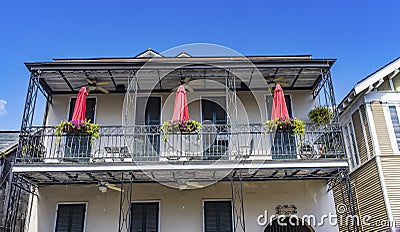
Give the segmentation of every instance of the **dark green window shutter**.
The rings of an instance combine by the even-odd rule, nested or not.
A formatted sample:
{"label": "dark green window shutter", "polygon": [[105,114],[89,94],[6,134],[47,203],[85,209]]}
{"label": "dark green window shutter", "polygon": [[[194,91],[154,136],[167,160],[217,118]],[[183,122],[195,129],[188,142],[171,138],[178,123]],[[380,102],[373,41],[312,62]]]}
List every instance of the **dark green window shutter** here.
{"label": "dark green window shutter", "polygon": [[86,208],[86,204],[59,204],[58,207],[57,212],[56,227],[55,231],[58,232],[83,232],[84,230],[85,214]]}
{"label": "dark green window shutter", "polygon": [[204,201],[204,218],[205,232],[232,232],[232,207],[230,201]]}
{"label": "dark green window shutter", "polygon": [[131,232],[158,232],[158,228],[159,206],[158,202],[151,202],[149,203],[134,203],[132,204],[131,213]]}

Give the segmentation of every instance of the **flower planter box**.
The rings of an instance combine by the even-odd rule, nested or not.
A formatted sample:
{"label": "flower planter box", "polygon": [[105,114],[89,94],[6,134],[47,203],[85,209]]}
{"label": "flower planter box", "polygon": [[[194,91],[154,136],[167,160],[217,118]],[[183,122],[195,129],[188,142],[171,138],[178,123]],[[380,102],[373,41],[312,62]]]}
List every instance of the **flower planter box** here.
{"label": "flower planter box", "polygon": [[[63,139],[64,152],[63,161],[70,162],[87,162],[90,160],[91,152],[91,147],[93,139],[99,137],[99,128],[98,124],[91,123],[90,120],[86,120],[82,121],[64,121],[55,127],[57,132],[55,132],[57,137],[62,137]],[[60,138],[57,138],[57,143],[58,143]]]}
{"label": "flower planter box", "polygon": [[163,144],[163,149],[164,147],[163,153],[165,157],[170,160],[179,160],[183,158],[188,160],[193,159],[200,157],[203,149],[202,140],[198,138],[199,135],[195,132],[190,133],[175,131],[166,135],[166,139],[164,139]]}
{"label": "flower planter box", "polygon": [[65,135],[64,144],[65,142],[64,148],[64,152],[63,161],[68,162],[89,162],[91,155],[91,142],[92,136],[85,133],[66,133]]}
{"label": "flower planter box", "polygon": [[289,130],[276,130],[273,136],[273,141],[271,151],[272,159],[296,159],[297,157],[296,135],[293,131]]}

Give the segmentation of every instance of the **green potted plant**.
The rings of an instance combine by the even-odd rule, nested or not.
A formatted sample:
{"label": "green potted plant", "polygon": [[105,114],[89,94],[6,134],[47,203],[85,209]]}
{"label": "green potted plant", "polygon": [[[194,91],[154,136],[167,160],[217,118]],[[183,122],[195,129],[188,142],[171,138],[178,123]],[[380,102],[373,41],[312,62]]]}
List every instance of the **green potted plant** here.
{"label": "green potted plant", "polygon": [[167,141],[167,136],[169,132],[179,132],[183,134],[197,133],[197,138],[199,141],[200,137],[200,131],[202,127],[201,123],[196,121],[197,120],[186,119],[188,120],[167,121],[164,122],[160,128],[160,131],[162,131],[164,136],[163,137],[163,141]]}
{"label": "green potted plant", "polygon": [[99,125],[91,122],[91,121],[86,119],[83,121],[63,121],[55,127],[55,134],[58,138],[59,139],[63,134],[74,135],[85,135],[90,136],[90,143],[92,144],[93,140],[98,137],[99,137]]}
{"label": "green potted plant", "polygon": [[[271,134],[273,141],[271,148],[272,159],[295,159],[296,157],[297,149],[302,143],[305,132],[305,124],[302,120],[295,118],[278,118],[274,120],[268,120],[263,124],[266,128],[266,133],[275,132]],[[297,134],[300,142],[296,143],[296,136]]]}
{"label": "green potted plant", "polygon": [[56,144],[58,144],[61,136],[65,136],[65,143],[64,148],[63,161],[72,162],[85,162],[89,161],[93,140],[99,136],[99,124],[91,123],[90,120],[85,119],[84,121],[62,121],[59,125],[55,126]]}
{"label": "green potted plant", "polygon": [[263,124],[267,127],[267,132],[271,132],[276,130],[287,131],[291,131],[295,133],[296,134],[303,136],[305,132],[305,124],[302,120],[295,118],[277,118],[279,119],[272,120],[268,120]]}
{"label": "green potted plant", "polygon": [[333,113],[331,109],[325,106],[321,106],[313,109],[309,112],[308,116],[311,122],[318,124],[328,124],[332,121],[333,117]]}
{"label": "green potted plant", "polygon": [[23,157],[29,157],[30,159],[30,160],[38,162],[42,161],[44,153],[45,153],[43,145],[41,144],[36,141],[29,141],[29,142],[23,145],[22,147],[22,151],[21,153]]}

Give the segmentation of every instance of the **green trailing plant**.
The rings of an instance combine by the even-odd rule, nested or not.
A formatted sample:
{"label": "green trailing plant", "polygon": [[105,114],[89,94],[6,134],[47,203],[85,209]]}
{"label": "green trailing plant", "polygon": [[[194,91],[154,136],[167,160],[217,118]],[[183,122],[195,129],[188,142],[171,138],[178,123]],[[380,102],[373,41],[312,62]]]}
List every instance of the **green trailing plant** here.
{"label": "green trailing plant", "polygon": [[42,157],[43,151],[42,152],[43,148],[42,145],[30,144],[29,143],[24,145],[23,144],[22,151],[22,155],[25,157],[34,157],[38,158]]}
{"label": "green trailing plant", "polygon": [[292,131],[296,134],[303,136],[305,133],[305,124],[302,120],[295,118],[277,118],[279,119],[271,120],[267,120],[264,124],[267,128],[267,132],[271,132],[277,130],[283,130]]}
{"label": "green trailing plant", "polygon": [[332,151],[336,153],[336,152],[341,150],[341,148],[340,144],[336,144],[332,142],[328,142],[330,143],[327,143],[321,146],[320,151],[323,153],[328,153]]}
{"label": "green trailing plant", "polygon": [[200,137],[200,131],[202,127],[201,123],[196,121],[197,120],[186,119],[188,120],[167,121],[163,122],[163,123],[160,128],[160,131],[162,131],[164,135],[163,137],[163,141],[167,141],[167,136],[169,132],[179,132],[184,134],[197,133],[197,138],[199,141]]}
{"label": "green trailing plant", "polygon": [[319,106],[321,107],[317,107],[309,112],[308,116],[311,122],[319,124],[328,124],[332,121],[333,117],[333,113],[331,109],[327,107],[323,106]]}
{"label": "green trailing plant", "polygon": [[64,134],[80,134],[90,136],[90,141],[91,145],[94,139],[99,137],[99,125],[94,123],[91,123],[90,119],[86,119],[83,121],[63,121],[55,127],[55,134],[58,138],[57,139],[57,143],[59,142],[59,138]]}

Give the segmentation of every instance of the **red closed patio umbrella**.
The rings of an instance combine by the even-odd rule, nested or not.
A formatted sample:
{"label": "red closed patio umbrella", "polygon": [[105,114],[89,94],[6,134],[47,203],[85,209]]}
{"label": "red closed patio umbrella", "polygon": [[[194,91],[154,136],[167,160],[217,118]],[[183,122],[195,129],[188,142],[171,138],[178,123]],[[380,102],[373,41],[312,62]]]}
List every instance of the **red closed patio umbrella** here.
{"label": "red closed patio umbrella", "polygon": [[180,85],[177,90],[176,92],[176,96],[174,104],[174,108],[172,120],[175,121],[180,121],[189,120],[189,115],[187,101],[186,95],[186,91],[183,85]]}
{"label": "red closed patio umbrella", "polygon": [[79,92],[75,104],[73,114],[71,121],[76,122],[81,122],[85,120],[86,114],[86,97],[88,94],[86,87],[82,87]]}
{"label": "red closed patio umbrella", "polygon": [[280,118],[289,118],[288,110],[286,104],[285,98],[284,95],[283,90],[279,84],[277,84],[274,91],[273,105],[272,108],[271,120],[274,120]]}

